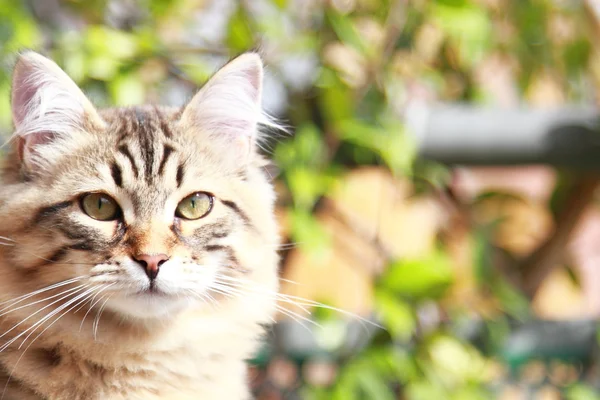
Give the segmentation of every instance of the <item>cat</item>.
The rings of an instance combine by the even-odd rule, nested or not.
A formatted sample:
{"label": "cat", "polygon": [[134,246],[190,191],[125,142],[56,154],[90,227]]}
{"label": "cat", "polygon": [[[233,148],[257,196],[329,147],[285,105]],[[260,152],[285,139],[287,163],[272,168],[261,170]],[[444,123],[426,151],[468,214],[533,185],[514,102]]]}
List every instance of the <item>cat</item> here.
{"label": "cat", "polygon": [[278,125],[260,108],[263,67],[259,54],[245,53],[223,66],[183,108],[148,105],[97,110],[78,87],[56,63],[33,51],[22,52],[14,68],[11,101],[15,129],[0,177],[0,392],[4,399],[129,399],[251,399],[245,361],[256,351],[276,309],[274,293],[278,290],[278,231],[274,213],[275,194],[264,167],[268,161],[259,153],[260,127]]}

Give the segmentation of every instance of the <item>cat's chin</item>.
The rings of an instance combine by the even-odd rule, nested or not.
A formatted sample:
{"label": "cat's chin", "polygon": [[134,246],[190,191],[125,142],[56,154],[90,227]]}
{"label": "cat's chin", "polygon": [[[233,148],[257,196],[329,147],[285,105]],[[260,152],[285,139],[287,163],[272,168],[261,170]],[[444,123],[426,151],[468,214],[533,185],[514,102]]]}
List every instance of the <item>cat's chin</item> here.
{"label": "cat's chin", "polygon": [[174,296],[156,292],[146,291],[120,296],[113,296],[107,301],[106,308],[111,310],[127,318],[148,319],[163,319],[175,316],[187,308],[191,306],[190,301]]}

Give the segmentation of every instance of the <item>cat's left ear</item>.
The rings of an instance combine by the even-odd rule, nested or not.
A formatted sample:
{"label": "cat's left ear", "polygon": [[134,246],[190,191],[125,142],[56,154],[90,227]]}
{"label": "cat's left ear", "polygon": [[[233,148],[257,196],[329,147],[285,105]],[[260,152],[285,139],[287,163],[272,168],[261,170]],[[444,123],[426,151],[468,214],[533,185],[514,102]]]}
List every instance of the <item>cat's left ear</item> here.
{"label": "cat's left ear", "polygon": [[263,74],[263,64],[259,55],[255,53],[246,53],[231,61],[219,70],[192,99],[183,112],[181,120],[188,127],[201,133],[210,135],[211,139],[222,142],[229,151],[235,151],[243,155],[248,155],[255,147],[258,124],[271,125],[273,124],[262,110],[261,105]]}

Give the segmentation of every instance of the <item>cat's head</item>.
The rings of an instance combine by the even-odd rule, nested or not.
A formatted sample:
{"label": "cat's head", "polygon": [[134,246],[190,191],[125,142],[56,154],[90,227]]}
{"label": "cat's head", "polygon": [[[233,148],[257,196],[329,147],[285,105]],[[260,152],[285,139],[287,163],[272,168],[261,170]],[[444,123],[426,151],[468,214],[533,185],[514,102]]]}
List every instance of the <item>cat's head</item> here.
{"label": "cat's head", "polygon": [[3,223],[0,233],[17,244],[6,251],[7,268],[14,269],[37,288],[72,279],[82,299],[105,299],[107,308],[127,316],[147,318],[160,317],[188,307],[219,307],[217,303],[250,298],[252,290],[275,290],[277,237],[273,211],[274,195],[265,170],[265,161],[257,152],[258,126],[272,124],[260,107],[263,69],[260,57],[253,53],[243,54],[220,69],[186,106],[180,109],[150,106],[97,110],[76,85],[55,63],[31,51],[20,55],[13,76],[12,107],[15,130],[13,138],[14,150],[4,174],[6,195],[0,202],[0,206],[16,215],[14,223]]}

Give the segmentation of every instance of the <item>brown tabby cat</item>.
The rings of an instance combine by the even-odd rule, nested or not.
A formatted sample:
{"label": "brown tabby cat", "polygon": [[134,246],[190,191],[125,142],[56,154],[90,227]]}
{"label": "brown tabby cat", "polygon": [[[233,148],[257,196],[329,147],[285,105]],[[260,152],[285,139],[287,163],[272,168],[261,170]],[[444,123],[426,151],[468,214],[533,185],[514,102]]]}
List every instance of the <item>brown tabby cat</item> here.
{"label": "brown tabby cat", "polygon": [[223,67],[183,109],[149,106],[96,110],[78,87],[55,63],[33,52],[22,53],[13,72],[12,109],[15,128],[13,146],[0,176],[0,303],[0,391],[5,399],[250,399],[244,360],[251,356],[274,311],[277,286],[277,230],[273,212],[274,194],[263,168],[266,162],[257,152],[258,125],[274,125],[260,108],[263,68],[258,54],[246,53]]}

